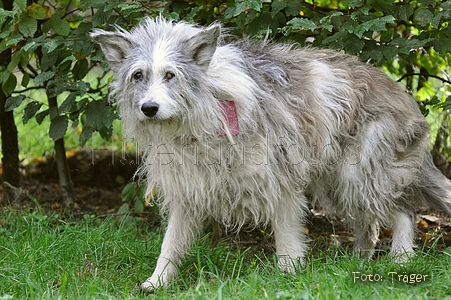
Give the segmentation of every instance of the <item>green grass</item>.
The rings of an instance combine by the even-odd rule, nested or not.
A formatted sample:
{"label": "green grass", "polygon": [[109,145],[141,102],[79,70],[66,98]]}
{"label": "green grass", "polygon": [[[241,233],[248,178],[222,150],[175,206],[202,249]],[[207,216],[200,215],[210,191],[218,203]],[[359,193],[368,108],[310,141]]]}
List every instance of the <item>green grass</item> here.
{"label": "green grass", "polygon": [[[371,262],[356,259],[340,249],[331,249],[314,257],[309,255],[306,267],[296,275],[280,273],[275,266],[275,258],[273,254],[253,249],[239,248],[226,239],[215,248],[210,250],[208,237],[201,238],[193,246],[180,268],[180,277],[167,289],[158,290],[151,294],[142,294],[138,287],[139,283],[151,275],[162,241],[162,231],[148,228],[145,222],[139,220],[129,223],[127,219],[109,218],[104,220],[88,218],[76,221],[66,221],[56,214],[49,216],[37,213],[3,209],[0,213],[0,299],[198,299],[443,299],[451,296],[451,255],[447,252],[440,252],[433,249],[421,252],[405,265],[399,265],[386,258]],[[417,274],[426,275],[426,280],[419,283],[403,283],[404,275]],[[355,274],[362,278],[362,274],[378,274],[382,280],[378,282],[355,280]]]}

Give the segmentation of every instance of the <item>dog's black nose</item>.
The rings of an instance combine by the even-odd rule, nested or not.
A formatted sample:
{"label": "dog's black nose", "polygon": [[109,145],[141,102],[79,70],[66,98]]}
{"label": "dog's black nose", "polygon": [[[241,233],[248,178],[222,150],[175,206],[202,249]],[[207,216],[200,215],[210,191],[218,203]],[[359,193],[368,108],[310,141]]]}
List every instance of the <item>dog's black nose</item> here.
{"label": "dog's black nose", "polygon": [[160,105],[154,102],[147,102],[143,104],[142,103],[141,110],[147,117],[151,117],[155,116],[158,111]]}

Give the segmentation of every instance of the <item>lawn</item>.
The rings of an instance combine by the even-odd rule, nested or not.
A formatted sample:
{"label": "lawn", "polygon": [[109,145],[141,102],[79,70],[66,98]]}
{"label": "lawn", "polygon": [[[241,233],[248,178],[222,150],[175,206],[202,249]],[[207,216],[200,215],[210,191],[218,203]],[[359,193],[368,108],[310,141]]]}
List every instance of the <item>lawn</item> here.
{"label": "lawn", "polygon": [[110,217],[105,219],[88,216],[78,219],[63,217],[57,214],[46,215],[38,211],[21,211],[4,208],[0,212],[0,299],[219,299],[443,299],[451,296],[451,251],[437,251],[434,247],[422,250],[410,261],[402,265],[395,264],[386,256],[374,261],[363,261],[348,255],[347,249],[333,248],[309,254],[306,267],[295,275],[280,273],[276,267],[274,253],[253,247],[237,246],[232,239],[223,239],[217,247],[211,249],[209,235],[198,240],[184,260],[180,270],[180,277],[167,289],[148,294],[140,293],[139,283],[150,275],[158,255],[163,233],[161,229],[150,228],[148,223],[138,218]]}

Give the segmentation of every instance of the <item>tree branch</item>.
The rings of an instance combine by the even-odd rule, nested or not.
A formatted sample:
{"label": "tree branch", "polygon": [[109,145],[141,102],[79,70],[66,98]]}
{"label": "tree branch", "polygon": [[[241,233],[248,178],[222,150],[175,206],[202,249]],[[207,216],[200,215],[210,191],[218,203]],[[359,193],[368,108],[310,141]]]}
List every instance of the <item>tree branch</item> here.
{"label": "tree branch", "polygon": [[423,76],[435,78],[440,80],[444,83],[451,84],[451,81],[445,79],[439,76],[430,74],[428,73],[407,73],[402,76],[402,77],[397,80],[397,82],[399,82],[408,77],[415,76]]}
{"label": "tree branch", "polygon": [[22,90],[14,91],[14,94],[19,94],[23,93],[27,91],[40,89],[44,89],[46,87],[42,86],[30,86],[32,87],[28,87]]}

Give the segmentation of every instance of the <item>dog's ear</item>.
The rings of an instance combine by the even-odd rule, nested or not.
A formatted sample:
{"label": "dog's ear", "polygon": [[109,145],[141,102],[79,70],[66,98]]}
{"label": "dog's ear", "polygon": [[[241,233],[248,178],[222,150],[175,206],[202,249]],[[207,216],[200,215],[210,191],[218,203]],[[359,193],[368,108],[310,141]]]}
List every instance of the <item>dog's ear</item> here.
{"label": "dog's ear", "polygon": [[214,25],[199,33],[187,41],[187,44],[185,48],[187,55],[191,57],[198,65],[205,69],[207,69],[214,54],[218,43],[218,39],[221,31],[220,25]]}
{"label": "dog's ear", "polygon": [[91,38],[97,43],[99,44],[106,58],[111,69],[115,72],[119,70],[122,64],[123,60],[128,54],[130,50],[132,43],[129,38],[127,38],[125,34],[121,32],[109,32],[97,29],[90,33]]}

